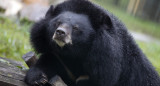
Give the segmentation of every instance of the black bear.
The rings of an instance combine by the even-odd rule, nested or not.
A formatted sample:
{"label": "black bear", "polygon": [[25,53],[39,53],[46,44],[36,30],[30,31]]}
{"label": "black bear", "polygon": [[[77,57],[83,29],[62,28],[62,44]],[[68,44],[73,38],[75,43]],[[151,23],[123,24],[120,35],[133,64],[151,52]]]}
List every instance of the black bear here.
{"label": "black bear", "polygon": [[40,54],[40,57],[36,64],[31,68],[29,70],[25,78],[26,83],[31,86],[48,86],[47,84],[50,79],[56,75],[60,76],[68,86],[160,86],[160,77],[146,57],[139,48],[135,42],[132,37],[128,32],[125,26],[113,15],[107,11],[100,7],[86,0],[70,0],[62,3],[56,6],[55,9],[52,5],[46,14],[45,18],[38,22],[34,24],[31,30],[31,42],[36,51]]}

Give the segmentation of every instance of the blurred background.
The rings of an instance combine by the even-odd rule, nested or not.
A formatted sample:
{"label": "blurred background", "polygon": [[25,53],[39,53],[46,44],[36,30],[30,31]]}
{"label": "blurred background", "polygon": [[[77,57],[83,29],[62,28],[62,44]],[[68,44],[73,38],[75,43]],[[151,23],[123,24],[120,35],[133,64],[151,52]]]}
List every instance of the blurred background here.
{"label": "blurred background", "polygon": [[[45,14],[50,5],[53,4],[54,6],[64,1],[65,0],[0,0],[0,57],[3,57],[23,62],[24,61],[20,58],[28,52],[33,50],[30,45],[29,40],[29,30],[33,23],[44,17]],[[108,10],[115,15],[124,23],[131,33],[136,40],[137,43],[155,67],[156,69],[159,73],[160,75],[160,0],[90,0],[93,2]]]}

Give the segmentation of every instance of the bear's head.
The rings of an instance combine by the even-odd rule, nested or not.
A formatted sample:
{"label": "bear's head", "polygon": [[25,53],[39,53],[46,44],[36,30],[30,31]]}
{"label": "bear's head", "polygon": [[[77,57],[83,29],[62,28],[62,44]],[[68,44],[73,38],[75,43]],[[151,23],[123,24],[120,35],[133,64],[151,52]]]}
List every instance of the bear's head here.
{"label": "bear's head", "polygon": [[85,54],[87,54],[92,47],[97,45],[93,45],[95,41],[101,41],[102,39],[97,37],[99,37],[106,32],[114,30],[114,26],[112,22],[112,19],[110,18],[112,15],[108,13],[100,7],[86,0],[77,0],[79,1],[74,0],[70,0],[56,6],[56,7],[51,6],[47,12],[44,19],[34,25],[32,30],[31,33],[31,42],[36,50],[36,51],[40,53],[47,52],[59,52],[64,55],[69,53],[73,55],[74,54],[80,55]]}
{"label": "bear's head", "polygon": [[56,6],[55,9],[52,5],[46,14],[45,18],[50,20],[49,25],[49,31],[51,34],[52,39],[59,45],[57,46],[63,47],[66,45],[76,45],[80,44],[84,47],[86,46],[81,44],[89,44],[88,42],[92,43],[92,39],[93,40],[95,35],[94,35],[97,31],[99,34],[98,30],[103,26],[105,26],[107,30],[112,28],[112,21],[107,13],[100,7],[86,0],[74,1],[75,0],[70,0]]}
{"label": "bear's head", "polygon": [[83,44],[85,45],[87,43],[88,43],[92,41],[91,38],[95,32],[93,28],[92,27],[87,15],[82,14],[78,14],[73,12],[66,11],[68,12],[64,12],[51,19],[49,23],[49,32],[51,35],[52,39],[59,47],[63,47],[67,45],[71,45],[69,46]]}

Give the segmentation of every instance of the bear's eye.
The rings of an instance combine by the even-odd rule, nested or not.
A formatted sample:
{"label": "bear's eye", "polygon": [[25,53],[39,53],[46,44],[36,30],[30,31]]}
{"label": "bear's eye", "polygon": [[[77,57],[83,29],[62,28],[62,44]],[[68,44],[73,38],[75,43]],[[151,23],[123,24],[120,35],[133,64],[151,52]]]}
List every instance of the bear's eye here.
{"label": "bear's eye", "polygon": [[56,23],[56,26],[58,26],[62,23],[61,22],[59,19]]}
{"label": "bear's eye", "polygon": [[73,26],[73,30],[79,30],[79,26],[78,25],[74,25],[76,26]]}

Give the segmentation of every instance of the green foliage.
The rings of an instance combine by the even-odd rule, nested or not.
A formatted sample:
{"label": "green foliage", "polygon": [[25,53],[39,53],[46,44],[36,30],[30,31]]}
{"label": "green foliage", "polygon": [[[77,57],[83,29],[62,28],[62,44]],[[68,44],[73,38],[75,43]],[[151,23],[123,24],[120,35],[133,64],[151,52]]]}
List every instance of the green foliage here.
{"label": "green foliage", "polygon": [[156,69],[159,73],[160,75],[160,61],[159,63],[160,59],[160,45],[159,47],[160,43],[154,42],[150,42],[146,43],[146,42],[137,41],[137,43],[138,43],[140,47],[146,55],[148,58],[152,63],[155,67]]}
{"label": "green foliage", "polygon": [[[118,6],[116,7],[119,7],[123,9],[126,9],[128,5],[129,1],[130,0],[118,0],[119,3],[117,4]],[[112,5],[116,6],[115,1],[117,0],[93,0],[98,2],[100,3],[104,3],[107,4],[105,3],[110,4],[114,4]]]}
{"label": "green foliage", "polygon": [[1,57],[5,57],[20,61],[22,61],[21,57],[23,57],[21,56],[29,51],[31,51],[31,47],[29,41],[29,28],[31,25],[31,23],[21,23],[20,21],[19,25],[17,21],[17,24],[15,23],[16,21],[12,21],[7,18],[1,17],[0,18],[0,33],[1,31],[0,38],[0,55]]}
{"label": "green foliage", "polygon": [[[158,38],[160,38],[160,24],[147,20],[136,17],[129,14],[125,11],[120,9],[119,7],[115,6],[110,3],[108,3],[108,0],[107,1],[105,0],[93,0],[94,2],[100,5],[111,12],[115,15],[123,22],[124,22],[128,29],[140,32],[143,32]],[[127,3],[126,1],[125,3]]]}

